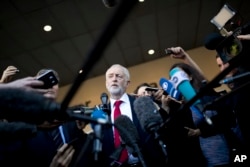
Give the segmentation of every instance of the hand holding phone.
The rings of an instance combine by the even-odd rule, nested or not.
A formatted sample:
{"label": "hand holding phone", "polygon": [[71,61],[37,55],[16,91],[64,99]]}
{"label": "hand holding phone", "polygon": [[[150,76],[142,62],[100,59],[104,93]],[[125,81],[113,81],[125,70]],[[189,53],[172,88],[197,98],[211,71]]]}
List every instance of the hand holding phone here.
{"label": "hand holding phone", "polygon": [[54,85],[58,84],[58,80],[52,70],[50,70],[45,73],[41,75],[37,76],[37,80],[40,80],[44,82],[44,85],[43,85],[37,88],[46,89],[48,89],[53,87]]}
{"label": "hand holding phone", "polygon": [[157,92],[159,89],[160,88],[149,87],[145,88],[146,91],[150,91]]}

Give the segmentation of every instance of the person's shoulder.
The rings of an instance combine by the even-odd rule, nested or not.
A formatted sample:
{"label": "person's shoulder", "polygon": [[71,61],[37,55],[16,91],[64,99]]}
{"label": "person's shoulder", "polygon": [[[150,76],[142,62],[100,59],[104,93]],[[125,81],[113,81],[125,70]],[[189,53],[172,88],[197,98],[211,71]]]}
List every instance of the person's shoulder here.
{"label": "person's shoulder", "polygon": [[134,101],[136,98],[136,97],[129,94],[127,94],[130,101]]}
{"label": "person's shoulder", "polygon": [[76,133],[78,131],[83,131],[81,130],[77,127],[77,124],[75,120],[71,120],[73,121],[66,121],[66,122],[62,124],[62,127],[68,131],[68,132],[72,133]]}

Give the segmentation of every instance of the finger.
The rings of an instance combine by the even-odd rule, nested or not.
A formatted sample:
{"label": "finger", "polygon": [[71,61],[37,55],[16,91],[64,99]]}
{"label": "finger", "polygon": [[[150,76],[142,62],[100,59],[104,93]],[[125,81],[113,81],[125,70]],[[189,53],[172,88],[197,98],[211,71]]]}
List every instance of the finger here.
{"label": "finger", "polygon": [[[67,144],[67,148],[66,146],[63,151],[64,156],[69,154],[73,149],[73,146]],[[66,144],[65,143],[65,145],[66,145]]]}
{"label": "finger", "polygon": [[[29,81],[30,85],[30,86],[35,87],[38,87],[43,85],[44,83],[43,82],[39,80],[33,80],[35,79]],[[42,89],[40,90],[44,90],[46,89]],[[37,89],[38,89],[39,88],[37,88]]]}
{"label": "finger", "polygon": [[8,76],[16,74],[16,71],[7,71],[6,70],[5,75],[9,75]]}
{"label": "finger", "polygon": [[72,159],[75,152],[75,150],[73,149],[71,150],[70,151],[67,155],[66,153],[66,158],[65,156],[63,163],[62,161],[63,164],[61,165],[68,166],[69,165]]}
{"label": "finger", "polygon": [[9,68],[4,71],[10,71],[15,72],[19,69],[15,68]]}
{"label": "finger", "polygon": [[70,146],[66,143],[62,145],[58,150],[59,153],[62,153],[66,151],[67,147],[68,147]]}

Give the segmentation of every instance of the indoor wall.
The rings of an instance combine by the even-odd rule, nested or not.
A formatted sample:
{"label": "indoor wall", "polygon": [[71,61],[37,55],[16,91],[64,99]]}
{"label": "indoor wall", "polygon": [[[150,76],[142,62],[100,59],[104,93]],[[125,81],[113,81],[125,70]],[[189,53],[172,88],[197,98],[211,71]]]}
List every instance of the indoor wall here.
{"label": "indoor wall", "polygon": [[[128,68],[130,72],[131,78],[131,82],[128,89],[127,93],[132,93],[136,89],[137,85],[141,84],[143,82],[154,83],[158,83],[161,77],[169,78],[168,72],[171,65],[182,60],[174,59],[168,56],[166,56],[156,60]],[[80,105],[78,104],[83,104],[89,107],[93,107],[97,105],[101,104],[100,96],[103,92],[107,92],[105,86],[105,73],[104,75],[87,80],[81,85],[73,98],[68,106]],[[216,63],[216,57],[215,59],[216,52],[209,50],[203,47],[199,48],[193,49],[186,52],[192,57],[192,58],[200,67],[207,79],[211,80],[219,73],[219,69]],[[61,103],[70,88],[71,84],[60,88],[59,92],[59,96],[57,101]],[[88,125],[84,130],[86,132],[92,132],[91,126]],[[224,85],[216,89],[219,91],[225,89],[227,90],[227,87]]]}
{"label": "indoor wall", "polygon": [[[168,55],[157,60],[152,61],[128,68],[130,72],[131,78],[131,82],[127,92],[131,93],[135,90],[136,86],[143,82],[153,83],[154,82],[158,84],[160,77],[170,78],[168,73],[170,66],[176,62],[178,62],[181,60],[170,58]],[[105,85],[105,74],[100,76],[84,81],[80,87],[70,103],[70,106],[75,105],[82,104],[90,106],[88,107],[93,107],[96,105],[101,104],[100,96],[103,92],[107,92]],[[216,63],[215,56],[216,55],[215,51],[208,50],[203,47],[198,48],[194,49],[187,51],[187,52],[200,67],[209,81],[212,79],[219,73],[219,69]],[[69,89],[71,85],[69,85],[60,88],[59,92],[59,96],[57,100],[59,103],[63,100]],[[227,89],[224,86],[218,89]]]}

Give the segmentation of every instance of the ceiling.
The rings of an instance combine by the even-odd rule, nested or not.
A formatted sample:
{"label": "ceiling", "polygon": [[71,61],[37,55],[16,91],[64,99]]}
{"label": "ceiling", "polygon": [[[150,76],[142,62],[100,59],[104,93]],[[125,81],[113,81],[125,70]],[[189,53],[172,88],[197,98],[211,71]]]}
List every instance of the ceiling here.
{"label": "ceiling", "polygon": [[[86,79],[102,75],[111,64],[118,63],[128,67],[134,66],[138,64],[160,58],[165,55],[164,49],[173,46],[181,46],[186,50],[192,49],[204,45],[204,37],[210,33],[217,30],[215,26],[209,22],[219,11],[226,2],[234,8],[247,22],[250,18],[250,0],[231,0],[227,1],[221,0],[147,0],[143,3],[136,3],[124,21],[117,13],[117,8],[121,6],[122,0],[116,0],[117,4],[112,7],[106,7],[102,0],[1,0],[0,5],[0,70],[2,71],[9,65],[15,65],[21,72],[14,77],[19,78],[27,76],[34,76],[42,68],[53,68],[59,73],[61,86],[72,83],[78,75],[78,72],[81,68],[86,74]],[[110,23],[113,16],[117,16],[122,24],[116,28],[115,26],[109,32],[107,36],[111,39],[102,40],[100,51],[95,52],[96,47],[101,38],[100,35],[107,30],[104,28]],[[47,24],[52,25],[52,32],[47,32],[43,31],[43,26]],[[148,49],[155,49],[155,52],[152,56],[147,54]]]}

